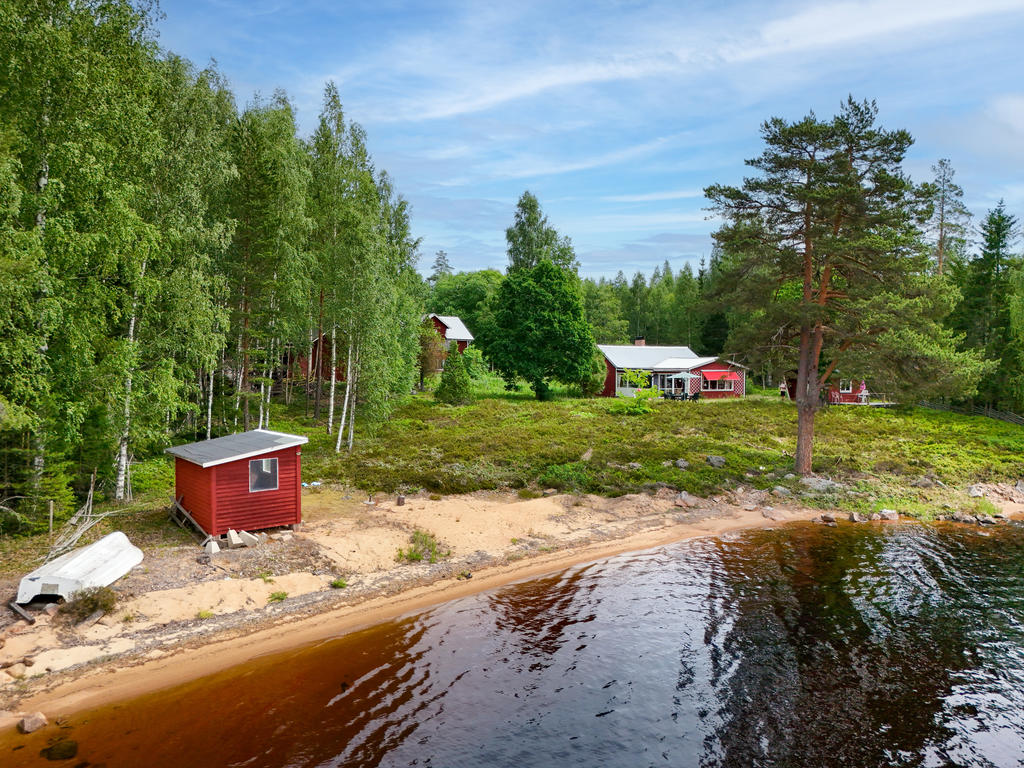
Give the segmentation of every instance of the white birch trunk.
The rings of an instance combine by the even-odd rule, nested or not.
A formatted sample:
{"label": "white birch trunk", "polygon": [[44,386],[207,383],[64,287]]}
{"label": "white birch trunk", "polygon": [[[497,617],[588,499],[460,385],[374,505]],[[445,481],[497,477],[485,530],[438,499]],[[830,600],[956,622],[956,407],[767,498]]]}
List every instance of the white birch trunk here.
{"label": "white birch trunk", "polygon": [[356,347],[355,356],[355,364],[352,372],[351,405],[351,412],[349,416],[349,425],[347,448],[349,453],[352,451],[354,439],[354,426],[356,418],[356,403],[358,379],[358,369],[359,351]]}
{"label": "white birch trunk", "polygon": [[335,408],[336,376],[337,355],[336,340],[336,324],[332,323],[331,334],[331,347],[329,397],[328,408],[328,417],[327,430],[328,434],[332,434]]}
{"label": "white birch trunk", "polygon": [[346,424],[346,418],[348,409],[352,378],[352,343],[350,338],[348,349],[346,368],[346,384],[343,402],[343,409],[339,425],[335,449],[336,454],[340,451]]}
{"label": "white birch trunk", "polygon": [[[137,288],[132,301],[132,313],[129,323],[127,338],[130,359],[124,389],[123,422],[119,438],[118,453],[116,463],[116,474],[114,500],[119,501],[125,501],[128,469],[128,456],[131,416],[131,400],[133,384],[135,335],[137,320],[138,290]],[[141,265],[139,280],[143,280],[146,270],[146,260]]]}
{"label": "white birch trunk", "polygon": [[214,372],[211,368],[208,379],[207,408],[206,438],[207,440],[211,439],[212,431],[212,413],[213,403],[214,381]]}

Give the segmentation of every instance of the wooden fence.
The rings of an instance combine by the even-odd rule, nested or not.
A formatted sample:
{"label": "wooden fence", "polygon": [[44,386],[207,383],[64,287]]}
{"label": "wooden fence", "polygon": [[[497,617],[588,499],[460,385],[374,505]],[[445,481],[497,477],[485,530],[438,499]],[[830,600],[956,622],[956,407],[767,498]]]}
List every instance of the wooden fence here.
{"label": "wooden fence", "polygon": [[923,407],[957,413],[965,415],[979,415],[1015,424],[1024,426],[1024,416],[1012,412],[1000,410],[985,406],[957,406],[945,403],[930,401],[922,401],[918,404]]}

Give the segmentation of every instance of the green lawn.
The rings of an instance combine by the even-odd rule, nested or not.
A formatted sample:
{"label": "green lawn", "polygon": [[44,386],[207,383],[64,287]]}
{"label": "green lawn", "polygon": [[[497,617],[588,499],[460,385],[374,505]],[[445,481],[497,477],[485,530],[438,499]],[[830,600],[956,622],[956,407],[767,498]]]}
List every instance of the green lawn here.
{"label": "green lawn", "polygon": [[[660,482],[703,495],[741,481],[758,487],[770,487],[790,469],[795,443],[796,407],[773,396],[751,396],[744,399],[690,402],[657,401],[653,413],[638,415],[614,414],[611,399],[577,399],[562,393],[552,401],[538,402],[527,393],[507,393],[489,384],[471,405],[456,407],[435,404],[429,394],[416,395],[373,435],[358,434],[354,454],[333,454],[333,441],[295,409],[277,418],[272,428],[309,434],[311,441],[303,453],[305,479],[339,481],[370,491],[429,491],[447,493],[500,488],[550,487],[612,495],[636,491]],[[993,420],[918,409],[891,410],[850,406],[829,408],[817,416],[814,471],[896,490],[922,474],[932,473],[948,485],[961,487],[978,480],[1013,480],[1024,475],[1024,429]],[[726,467],[717,470],[706,463],[708,454],[726,457]],[[662,464],[680,458],[691,462],[686,471]]]}

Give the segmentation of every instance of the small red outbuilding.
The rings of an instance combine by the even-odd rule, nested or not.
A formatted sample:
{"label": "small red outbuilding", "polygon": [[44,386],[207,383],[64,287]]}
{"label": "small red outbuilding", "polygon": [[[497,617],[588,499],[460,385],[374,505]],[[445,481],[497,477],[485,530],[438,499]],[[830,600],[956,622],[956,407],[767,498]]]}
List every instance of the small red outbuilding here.
{"label": "small red outbuilding", "polygon": [[222,535],[230,529],[250,531],[281,526],[296,525],[301,522],[301,445],[309,441],[306,437],[259,429],[166,449],[175,459],[175,496],[181,505],[207,534],[214,536]]}

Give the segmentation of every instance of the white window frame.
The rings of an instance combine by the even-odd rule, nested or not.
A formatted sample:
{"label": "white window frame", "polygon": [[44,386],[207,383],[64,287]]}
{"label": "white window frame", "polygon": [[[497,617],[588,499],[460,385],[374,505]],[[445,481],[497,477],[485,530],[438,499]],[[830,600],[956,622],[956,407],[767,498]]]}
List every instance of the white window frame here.
{"label": "white window frame", "polygon": [[853,390],[853,381],[841,379],[840,381],[839,392],[842,394],[852,394]]}
{"label": "white window frame", "polygon": [[[275,491],[279,489],[279,470],[278,459],[276,458],[263,458],[251,459],[249,462],[249,493],[255,493],[269,491]],[[253,465],[257,462],[261,463],[265,468],[258,471],[262,472],[271,472],[271,467],[274,480],[274,487],[254,488],[253,485],[254,476],[253,471]]]}
{"label": "white window frame", "polygon": [[734,391],[735,380],[722,378],[713,380],[707,378],[702,375],[702,383],[701,387],[702,391]]}

